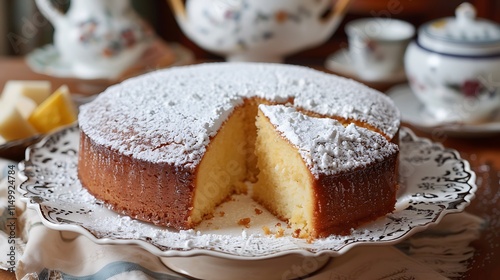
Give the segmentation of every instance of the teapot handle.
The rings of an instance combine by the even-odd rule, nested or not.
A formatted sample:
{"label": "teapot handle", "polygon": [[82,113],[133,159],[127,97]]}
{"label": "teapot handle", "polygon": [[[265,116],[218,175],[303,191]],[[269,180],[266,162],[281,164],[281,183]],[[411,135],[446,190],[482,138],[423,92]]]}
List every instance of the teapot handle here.
{"label": "teapot handle", "polygon": [[351,1],[352,0],[333,0],[333,8],[330,13],[326,16],[322,18],[323,23],[328,23],[335,20],[336,19],[342,17],[346,12],[347,8],[348,8]]}
{"label": "teapot handle", "polygon": [[35,0],[38,7],[41,13],[54,25],[61,21],[64,17],[64,14],[62,13],[54,7],[50,1],[51,0]]}
{"label": "teapot handle", "polygon": [[185,6],[183,0],[167,0],[167,1],[170,6],[176,17],[181,17],[185,18],[186,17],[186,13]]}

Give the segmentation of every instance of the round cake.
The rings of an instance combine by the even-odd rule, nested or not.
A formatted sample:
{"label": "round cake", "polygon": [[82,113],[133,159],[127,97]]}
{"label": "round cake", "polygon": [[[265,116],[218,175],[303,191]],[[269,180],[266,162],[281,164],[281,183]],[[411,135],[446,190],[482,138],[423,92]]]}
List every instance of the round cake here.
{"label": "round cake", "polygon": [[[233,193],[246,191],[246,182],[256,182],[256,186],[276,187],[272,181],[263,179],[262,157],[256,150],[256,141],[265,146],[256,123],[259,105],[291,107],[299,114],[314,119],[331,119],[350,131],[361,131],[351,145],[369,145],[370,156],[359,159],[352,157],[350,163],[332,165],[333,172],[316,168],[313,163],[329,159],[320,153],[311,153],[312,161],[307,162],[301,153],[300,143],[287,140],[283,133],[279,134],[292,148],[288,152],[300,154],[303,161],[295,163],[310,171],[307,176],[310,184],[302,187],[304,195],[310,198],[300,202],[289,201],[297,208],[317,209],[308,214],[309,221],[294,223],[291,218],[273,208],[273,203],[261,197],[256,197],[264,206],[302,232],[302,236],[322,237],[332,234],[346,234],[351,228],[384,215],[394,210],[397,188],[397,135],[400,123],[399,111],[388,97],[357,82],[303,67],[277,64],[242,63],[212,63],[161,70],[128,80],[109,88],[93,101],[80,108],[79,123],[81,129],[78,174],[82,185],[98,198],[109,204],[117,211],[138,219],[178,229],[192,229]],[[300,203],[319,205],[337,205],[329,208],[306,207]],[[351,146],[340,142],[332,143],[340,149]],[[368,136],[378,135],[377,141],[364,141]],[[331,223],[331,216],[340,217],[336,222]]]}

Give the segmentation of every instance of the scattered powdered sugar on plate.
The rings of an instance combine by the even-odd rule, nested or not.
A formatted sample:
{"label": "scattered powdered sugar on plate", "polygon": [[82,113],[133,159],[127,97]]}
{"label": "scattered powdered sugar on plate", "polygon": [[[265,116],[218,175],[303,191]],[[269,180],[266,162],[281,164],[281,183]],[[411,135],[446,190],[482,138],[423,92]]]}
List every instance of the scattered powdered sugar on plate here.
{"label": "scattered powdered sugar on plate", "polygon": [[[333,256],[342,254],[354,246],[368,244],[393,244],[413,233],[438,222],[447,213],[460,212],[468,205],[476,190],[475,177],[467,162],[461,159],[458,153],[413,135],[408,129],[402,128],[400,132],[400,172],[402,188],[399,194],[395,212],[352,231],[350,236],[332,236],[309,243],[304,239],[293,238],[285,223],[278,220],[246,195],[233,196],[231,200],[219,206],[214,213],[214,217],[206,220],[195,229],[178,231],[142,222],[114,212],[83,189],[77,177],[77,154],[79,142],[79,128],[74,126],[50,135],[27,151],[28,157],[22,165],[21,174],[28,179],[20,186],[23,201],[39,212],[43,223],[52,229],[73,231],[85,235],[100,244],[135,244],[159,256],[190,256],[200,254],[242,259],[253,259],[273,257],[292,253],[314,255],[326,252]],[[282,238],[276,235],[279,228],[284,228]],[[268,227],[270,233],[266,234],[264,226]]]}

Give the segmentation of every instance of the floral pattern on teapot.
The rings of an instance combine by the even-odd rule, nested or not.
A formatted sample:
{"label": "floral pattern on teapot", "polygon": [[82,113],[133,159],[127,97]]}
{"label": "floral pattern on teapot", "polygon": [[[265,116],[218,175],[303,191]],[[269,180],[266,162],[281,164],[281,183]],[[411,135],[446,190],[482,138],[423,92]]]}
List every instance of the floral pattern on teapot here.
{"label": "floral pattern on teapot", "polygon": [[[227,46],[227,40],[233,40],[237,41],[238,46],[244,49],[248,47],[251,43],[268,40],[274,37],[274,32],[268,28],[272,24],[284,24],[287,22],[293,22],[298,23],[312,16],[312,11],[306,6],[300,5],[292,11],[282,9],[272,12],[258,10],[250,5],[249,0],[238,0],[234,1],[228,1],[227,5],[219,5],[219,9],[204,7],[203,15],[212,25],[224,30],[228,25],[232,26],[232,30],[233,38],[223,37],[217,39],[217,45],[222,46]],[[252,18],[250,19],[255,25],[265,27],[260,29],[250,37],[245,37],[244,32],[241,32],[244,27],[241,20],[245,13]],[[197,30],[206,36],[212,32],[208,29],[203,27]],[[321,0],[315,0],[316,3]]]}
{"label": "floral pattern on teapot", "polygon": [[215,0],[211,1],[201,0],[187,0],[185,8],[183,0],[169,0],[181,28],[186,35],[201,47],[218,54],[226,56],[227,60],[277,62],[282,60],[285,55],[322,43],[334,32],[344,15],[347,5],[352,0],[272,0]]}

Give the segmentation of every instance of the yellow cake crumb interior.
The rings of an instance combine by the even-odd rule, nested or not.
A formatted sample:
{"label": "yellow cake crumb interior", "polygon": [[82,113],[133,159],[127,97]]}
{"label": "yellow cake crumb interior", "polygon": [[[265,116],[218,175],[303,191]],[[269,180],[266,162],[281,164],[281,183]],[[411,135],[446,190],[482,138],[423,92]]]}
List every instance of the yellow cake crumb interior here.
{"label": "yellow cake crumb interior", "polygon": [[290,144],[276,131],[274,127],[260,111],[256,122],[258,131],[255,152],[258,159],[258,168],[260,172],[258,176],[258,180],[253,189],[253,193],[254,199],[262,204],[276,215],[282,219],[287,220],[293,229],[308,230],[308,224],[312,221],[313,211],[313,200],[311,175],[305,164],[296,149]]}
{"label": "yellow cake crumb interior", "polygon": [[212,213],[217,206],[235,192],[246,192],[244,182],[248,181],[253,182],[258,181],[253,187],[253,198],[281,219],[289,222],[294,229],[307,230],[308,223],[312,220],[312,204],[311,175],[296,149],[292,146],[275,131],[274,127],[262,114],[256,119],[259,104],[269,104],[266,100],[251,99],[234,111],[211,142],[199,166],[199,173],[196,180],[196,189],[191,217],[191,223],[196,224],[202,221],[203,217]]}
{"label": "yellow cake crumb interior", "polygon": [[221,203],[230,195],[236,191],[243,191],[243,183],[247,176],[247,152],[245,146],[247,135],[244,124],[247,122],[246,117],[246,106],[240,108],[236,108],[230,118],[225,122],[220,130],[212,140],[199,166],[199,172],[196,181],[196,191],[194,196],[193,209],[191,216],[191,222],[195,224],[201,222],[204,216],[212,213],[217,205]]}

